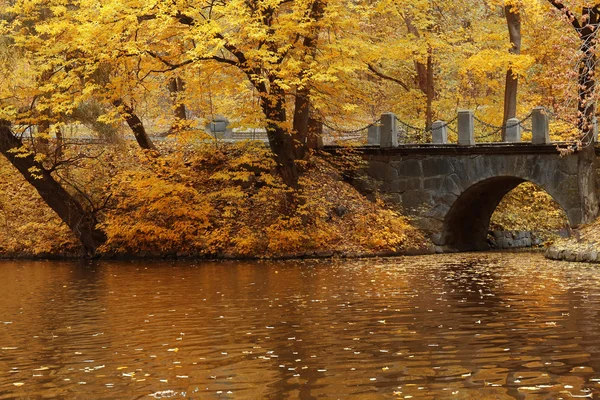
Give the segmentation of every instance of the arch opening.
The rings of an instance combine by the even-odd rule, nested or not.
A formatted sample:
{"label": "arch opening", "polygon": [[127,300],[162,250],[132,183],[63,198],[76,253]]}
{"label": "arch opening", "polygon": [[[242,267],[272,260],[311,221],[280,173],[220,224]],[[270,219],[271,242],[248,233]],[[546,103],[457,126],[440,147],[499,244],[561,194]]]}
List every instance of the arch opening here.
{"label": "arch opening", "polygon": [[[487,179],[473,185],[463,192],[456,200],[445,218],[442,238],[445,248],[461,251],[478,251],[491,249],[487,239],[491,218],[503,198],[510,192],[523,183],[528,181],[521,178],[509,176],[501,176]],[[564,208],[550,193],[545,191],[558,204],[565,221],[569,221]],[[542,187],[534,185],[543,191]]]}

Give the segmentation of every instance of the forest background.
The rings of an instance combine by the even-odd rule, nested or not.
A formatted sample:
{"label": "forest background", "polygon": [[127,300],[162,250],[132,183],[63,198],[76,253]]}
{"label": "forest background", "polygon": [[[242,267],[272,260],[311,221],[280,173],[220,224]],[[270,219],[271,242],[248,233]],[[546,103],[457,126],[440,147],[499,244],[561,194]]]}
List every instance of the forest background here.
{"label": "forest background", "polygon": [[[525,118],[533,107],[544,106],[553,114],[552,140],[571,141],[575,149],[585,143],[588,118],[595,115],[595,107],[582,108],[581,60],[595,51],[596,3],[577,1],[460,0],[449,2],[418,0],[347,1],[335,0],[126,1],[0,0],[0,166],[0,255],[47,255],[266,256],[407,251],[427,247],[427,242],[398,209],[390,209],[380,201],[367,201],[344,181],[362,165],[350,147],[366,142],[366,131],[345,142],[344,133],[368,125],[389,110],[418,130],[411,141],[428,142],[427,130],[435,120],[452,120],[458,109],[472,109],[480,120],[499,127],[510,117]],[[548,195],[529,183],[508,194],[491,222],[497,229],[558,229],[566,225],[564,214]],[[221,114],[242,130],[266,129],[269,146],[250,142],[227,144],[210,137],[204,127]],[[316,149],[321,135],[349,146],[347,156],[335,160]],[[585,42],[575,22],[593,31]],[[501,141],[504,133],[501,129],[486,140]],[[595,92],[582,100],[595,105]],[[589,83],[593,70],[585,71]]]}

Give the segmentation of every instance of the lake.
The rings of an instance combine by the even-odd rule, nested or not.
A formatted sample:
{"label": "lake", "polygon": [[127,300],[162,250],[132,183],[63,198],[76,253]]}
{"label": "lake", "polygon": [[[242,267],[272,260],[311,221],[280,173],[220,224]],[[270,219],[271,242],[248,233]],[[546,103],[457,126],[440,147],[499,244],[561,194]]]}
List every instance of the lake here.
{"label": "lake", "polygon": [[222,262],[0,261],[0,399],[27,398],[130,399],[146,398],[233,399],[442,398],[483,399],[600,397],[600,267],[589,264],[548,261],[538,252],[489,252],[356,260],[314,260],[253,262],[233,261]]}

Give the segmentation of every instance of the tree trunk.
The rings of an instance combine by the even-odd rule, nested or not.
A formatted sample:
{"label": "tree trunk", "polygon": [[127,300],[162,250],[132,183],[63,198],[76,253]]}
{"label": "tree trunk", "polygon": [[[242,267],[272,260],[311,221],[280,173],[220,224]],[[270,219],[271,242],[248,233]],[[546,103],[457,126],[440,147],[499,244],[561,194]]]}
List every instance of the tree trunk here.
{"label": "tree trunk", "polygon": [[[511,67],[509,67],[506,74],[504,100],[504,111],[502,124],[504,125],[508,119],[516,117],[518,84],[518,79]],[[512,54],[520,54],[521,46],[521,21],[520,14],[516,6],[507,5],[505,8],[505,13],[511,46],[509,52]],[[502,128],[502,142],[506,141],[506,129]]]}
{"label": "tree trunk", "polygon": [[296,163],[296,152],[294,139],[290,132],[285,128],[286,119],[285,98],[285,91],[276,85],[275,79],[271,79],[269,94],[264,91],[259,91],[260,95],[261,105],[267,121],[267,125],[266,129],[270,147],[275,156],[278,171],[284,183],[291,188],[298,189],[298,184],[299,172]]}
{"label": "tree trunk", "polygon": [[139,117],[135,114],[133,109],[122,101],[121,99],[113,100],[113,105],[117,108],[121,109],[126,122],[132,131],[134,135],[137,142],[142,149],[153,150],[157,150],[153,143],[149,137],[146,132],[143,124]]}
{"label": "tree trunk", "polygon": [[102,231],[96,228],[97,221],[93,212],[87,210],[52,177],[51,173],[35,160],[34,155],[22,157],[8,150],[22,147],[22,141],[12,134],[9,123],[5,121],[0,121],[0,151],[8,160],[38,192],[42,198],[69,227],[82,244],[89,255],[94,255],[98,247],[106,241],[106,236]]}
{"label": "tree trunk", "polygon": [[298,141],[297,148],[297,155],[298,159],[302,159],[305,157],[309,135],[309,112],[310,107],[309,90],[306,86],[297,90],[295,101],[295,105],[293,121],[293,130],[296,135],[296,140]]}
{"label": "tree trunk", "polygon": [[[293,121],[293,130],[296,134],[297,144],[296,153],[298,159],[302,159],[306,156],[310,134],[309,130],[310,100],[309,96],[310,91],[306,83],[302,88],[298,89],[296,93],[294,114]],[[314,30],[304,37],[303,44],[306,54],[314,57],[316,53],[316,48],[319,30],[313,29]],[[321,0],[315,0],[311,8],[310,15],[310,19],[314,21],[318,21],[323,17],[325,3]],[[305,77],[305,71],[300,71],[300,81]]]}
{"label": "tree trunk", "polygon": [[173,102],[174,112],[174,122],[168,132],[168,134],[175,132],[181,128],[183,123],[187,118],[186,113],[186,109],[185,104],[182,103],[180,98],[181,94],[184,90],[184,83],[182,79],[178,77],[169,79],[168,88]]}
{"label": "tree trunk", "polygon": [[426,82],[426,124],[425,129],[431,129],[433,122],[433,102],[435,93],[434,90],[434,77],[433,64],[432,49],[429,47],[428,52],[426,74],[427,77]]}
{"label": "tree trunk", "polygon": [[319,120],[310,116],[309,117],[308,124],[308,128],[307,149],[316,149],[321,148],[323,143],[322,139],[323,131],[323,123]]}
{"label": "tree trunk", "polygon": [[596,160],[593,133],[593,119],[595,112],[596,95],[595,90],[595,64],[596,60],[595,51],[596,40],[595,35],[600,26],[600,5],[583,8],[581,20],[577,18],[569,8],[560,0],[549,0],[547,1],[566,16],[580,38],[580,51],[582,58],[579,65],[578,88],[578,102],[577,123],[581,136],[581,149],[577,152],[578,162],[578,173],[577,177],[583,208],[582,223],[592,222],[597,216],[600,208],[596,187]]}
{"label": "tree trunk", "polygon": [[62,130],[61,131],[60,127],[56,126],[55,129],[56,142],[55,145],[55,158],[58,159],[62,157],[63,155],[63,150],[64,142]]}
{"label": "tree trunk", "polygon": [[596,61],[595,50],[595,40],[594,35],[600,24],[600,13],[597,7],[584,8],[582,14],[583,28],[580,32],[581,43],[580,50],[583,56],[579,66],[578,87],[578,127],[582,135],[582,148],[578,153],[578,181],[584,207],[582,219],[584,223],[590,222],[598,216],[599,203],[596,191],[596,169],[595,165],[596,159],[593,133],[593,118],[595,114],[596,102],[595,89],[596,85],[595,78],[595,65]]}
{"label": "tree trunk", "polygon": [[[419,89],[426,97],[426,113],[425,117],[426,121],[425,128],[430,129],[433,122],[433,102],[435,95],[434,76],[433,49],[429,45],[427,58],[426,62],[414,61],[416,73],[416,79]],[[404,19],[409,32],[419,39],[421,36],[419,31],[412,21],[411,17],[405,17]]]}

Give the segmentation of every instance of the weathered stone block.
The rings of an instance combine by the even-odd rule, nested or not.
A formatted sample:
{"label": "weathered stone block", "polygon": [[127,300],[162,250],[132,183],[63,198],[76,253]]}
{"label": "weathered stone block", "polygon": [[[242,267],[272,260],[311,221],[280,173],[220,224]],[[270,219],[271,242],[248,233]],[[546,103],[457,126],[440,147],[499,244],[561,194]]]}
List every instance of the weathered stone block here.
{"label": "weathered stone block", "polygon": [[440,232],[435,232],[437,233],[433,233],[431,237],[432,242],[437,245],[441,243],[442,243],[442,233]]}
{"label": "weathered stone block", "polygon": [[421,160],[414,160],[416,159],[410,160],[404,160],[398,167],[398,175],[401,177],[423,177],[423,172],[421,162]]}
{"label": "weathered stone block", "polygon": [[577,166],[577,156],[576,154],[572,154],[562,158],[561,162],[559,163],[560,167],[560,170],[569,175],[576,175],[578,167]]}
{"label": "weathered stone block", "polygon": [[426,190],[439,191],[443,190],[443,186],[445,179],[444,177],[436,177],[432,178],[425,178],[423,181],[423,189]]}
{"label": "weathered stone block", "polygon": [[546,144],[550,143],[549,134],[549,119],[546,110],[542,107],[536,107],[532,112],[532,144]]}
{"label": "weathered stone block", "polygon": [[423,212],[427,210],[431,207],[432,203],[431,193],[417,190],[410,190],[405,192],[402,196],[402,205],[406,211],[414,212],[418,211]]}
{"label": "weathered stone block", "polygon": [[393,192],[402,193],[408,190],[417,190],[422,189],[422,180],[419,178],[411,178],[409,179],[398,179],[390,182],[389,191]]}
{"label": "weathered stone block", "polygon": [[379,124],[375,124],[370,126],[369,125],[367,136],[368,134],[368,142],[367,140],[368,145],[379,145],[380,143],[380,126]]}
{"label": "weathered stone block", "polygon": [[437,203],[427,214],[427,215],[439,221],[443,221],[448,212],[449,212],[450,208],[447,204],[441,204]]}
{"label": "weathered stone block", "polygon": [[379,189],[381,192],[388,193],[392,192],[391,187],[393,181],[380,181]]}
{"label": "weathered stone block", "polygon": [[458,144],[470,146],[475,145],[474,132],[474,116],[473,111],[469,110],[459,110],[458,113]]}
{"label": "weathered stone block", "polygon": [[506,142],[521,142],[521,130],[520,121],[515,118],[511,118],[506,121]]}
{"label": "weathered stone block", "polygon": [[406,180],[407,190],[412,190],[423,189],[423,182],[422,178],[411,178]]}
{"label": "weathered stone block", "polygon": [[440,196],[439,194],[433,194],[433,196],[432,196],[436,202],[440,202],[440,203],[448,205],[450,208],[454,204],[457,198],[457,196],[452,193],[445,193]]}
{"label": "weathered stone block", "polygon": [[435,121],[432,125],[432,143],[437,144],[446,144],[448,140],[447,127],[444,121]]}
{"label": "weathered stone block", "polygon": [[559,254],[559,250],[557,248],[551,247],[546,251],[546,256],[551,259],[555,259],[554,260],[558,259]]}
{"label": "weathered stone block", "polygon": [[373,161],[369,163],[368,174],[374,178],[383,181],[392,181],[398,178],[398,171],[387,163],[378,161]]}
{"label": "weathered stone block", "polygon": [[396,118],[395,114],[391,113],[385,113],[381,115],[380,138],[380,146],[383,148],[398,147],[398,135],[396,122]]}
{"label": "weathered stone block", "polygon": [[460,185],[459,187],[460,182],[460,178],[455,174],[453,174],[446,178],[444,183],[443,190],[449,193],[451,193],[457,196],[459,196],[460,195],[462,191]]}
{"label": "weathered stone block", "polygon": [[407,180],[403,179],[399,179],[392,181],[390,184],[390,191],[396,193],[402,193],[406,191],[407,189]]}
{"label": "weathered stone block", "polygon": [[427,177],[442,176],[447,176],[454,172],[454,168],[449,160],[445,158],[438,157],[436,158],[427,158],[421,161],[422,167],[423,175]]}

